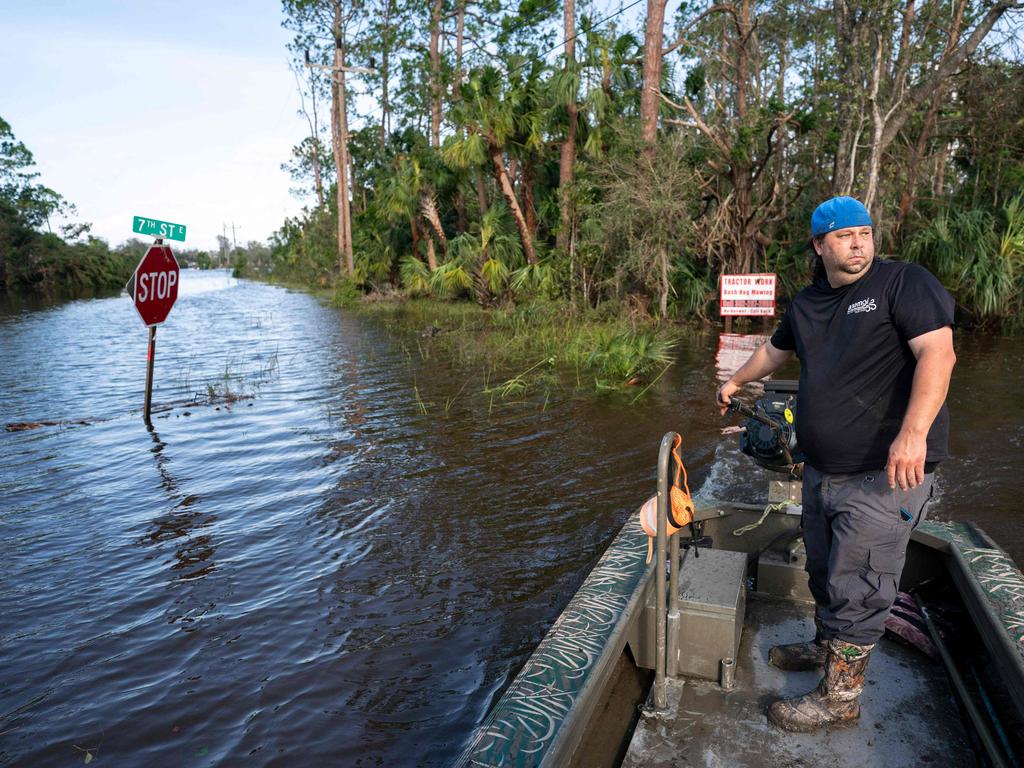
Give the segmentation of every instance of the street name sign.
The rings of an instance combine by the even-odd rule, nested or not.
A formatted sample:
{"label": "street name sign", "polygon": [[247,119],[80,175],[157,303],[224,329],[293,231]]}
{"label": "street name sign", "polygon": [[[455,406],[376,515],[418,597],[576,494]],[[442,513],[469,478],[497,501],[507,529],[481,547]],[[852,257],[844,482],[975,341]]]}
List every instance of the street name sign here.
{"label": "street name sign", "polygon": [[147,251],[139,263],[127,286],[127,291],[144,323],[150,327],[161,324],[165,321],[177,298],[180,271],[179,266],[169,246],[163,245],[153,245]]}
{"label": "street name sign", "polygon": [[133,216],[133,232],[140,234],[159,238],[163,238],[180,241],[184,242],[186,234],[186,226],[181,224],[171,223],[140,216]]}

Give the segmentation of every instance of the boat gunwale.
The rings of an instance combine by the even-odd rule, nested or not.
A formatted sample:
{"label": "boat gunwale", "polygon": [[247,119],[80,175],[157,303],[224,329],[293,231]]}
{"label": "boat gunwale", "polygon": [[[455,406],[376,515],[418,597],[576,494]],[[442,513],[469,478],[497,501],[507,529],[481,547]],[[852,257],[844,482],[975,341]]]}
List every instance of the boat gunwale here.
{"label": "boat gunwale", "polygon": [[[637,515],[632,514],[517,675],[479,727],[455,764],[456,768],[503,766],[560,766],[569,764],[583,737],[587,721],[594,711],[607,678],[626,644],[630,624],[638,613],[639,605],[655,567],[645,562],[647,542]],[[1024,594],[1024,576],[1011,558],[974,524],[926,520],[913,532],[912,541],[938,553],[943,560],[981,633],[988,651],[1004,673],[1015,706],[1024,714],[1024,609],[1014,609],[1012,600]],[[574,652],[587,663],[573,667],[564,664]],[[597,612],[605,612],[613,621],[590,622]],[[712,517],[723,516],[723,503]],[[998,596],[1005,587],[1009,600]],[[544,700],[558,705],[545,706]]]}

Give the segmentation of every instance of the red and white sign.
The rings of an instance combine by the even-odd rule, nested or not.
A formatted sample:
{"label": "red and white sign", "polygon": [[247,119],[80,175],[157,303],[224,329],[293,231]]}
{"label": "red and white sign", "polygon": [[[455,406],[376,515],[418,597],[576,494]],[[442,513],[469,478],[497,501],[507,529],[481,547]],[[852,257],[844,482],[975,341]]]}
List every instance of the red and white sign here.
{"label": "red and white sign", "polygon": [[760,274],[720,275],[720,316],[774,316],[775,310],[776,276],[773,272]]}
{"label": "red and white sign", "polygon": [[152,245],[141,260],[128,284],[127,289],[140,316],[147,327],[164,323],[177,298],[180,271],[179,266],[169,246],[165,245]]}

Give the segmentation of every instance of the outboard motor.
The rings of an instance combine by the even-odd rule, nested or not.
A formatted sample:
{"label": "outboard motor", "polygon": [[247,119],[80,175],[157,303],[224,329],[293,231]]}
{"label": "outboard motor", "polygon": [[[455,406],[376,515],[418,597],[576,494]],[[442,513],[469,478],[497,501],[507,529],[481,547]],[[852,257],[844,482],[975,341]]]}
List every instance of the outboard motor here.
{"label": "outboard motor", "polygon": [[731,411],[746,417],[740,439],[740,451],[749,456],[758,464],[768,470],[788,474],[794,478],[800,476],[804,457],[798,446],[795,424],[797,381],[769,381],[764,383],[764,394],[751,408],[733,397],[729,405]]}

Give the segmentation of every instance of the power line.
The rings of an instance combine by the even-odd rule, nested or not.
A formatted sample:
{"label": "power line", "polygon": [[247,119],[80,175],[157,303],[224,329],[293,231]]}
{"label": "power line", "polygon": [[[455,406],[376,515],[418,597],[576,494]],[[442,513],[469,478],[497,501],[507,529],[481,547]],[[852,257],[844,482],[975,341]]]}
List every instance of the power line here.
{"label": "power line", "polygon": [[[535,21],[539,21],[542,16],[553,10],[563,2],[563,0],[554,0],[554,2],[544,6],[529,18],[524,20],[522,24],[509,30],[509,33],[520,31]],[[489,43],[481,43],[462,53],[465,57],[476,51],[486,47]]]}
{"label": "power line", "polygon": [[[599,27],[608,21],[622,14],[646,0],[634,0],[632,3],[605,17],[578,32],[572,36],[564,39],[538,56],[530,57],[520,64],[508,70],[507,74],[510,75],[528,65],[541,60],[554,51],[565,46],[568,42],[575,40]],[[528,22],[525,22],[521,27],[517,27],[514,31],[518,31],[525,27]],[[484,43],[473,49],[475,51],[484,46]],[[564,0],[557,0],[557,4]]]}

